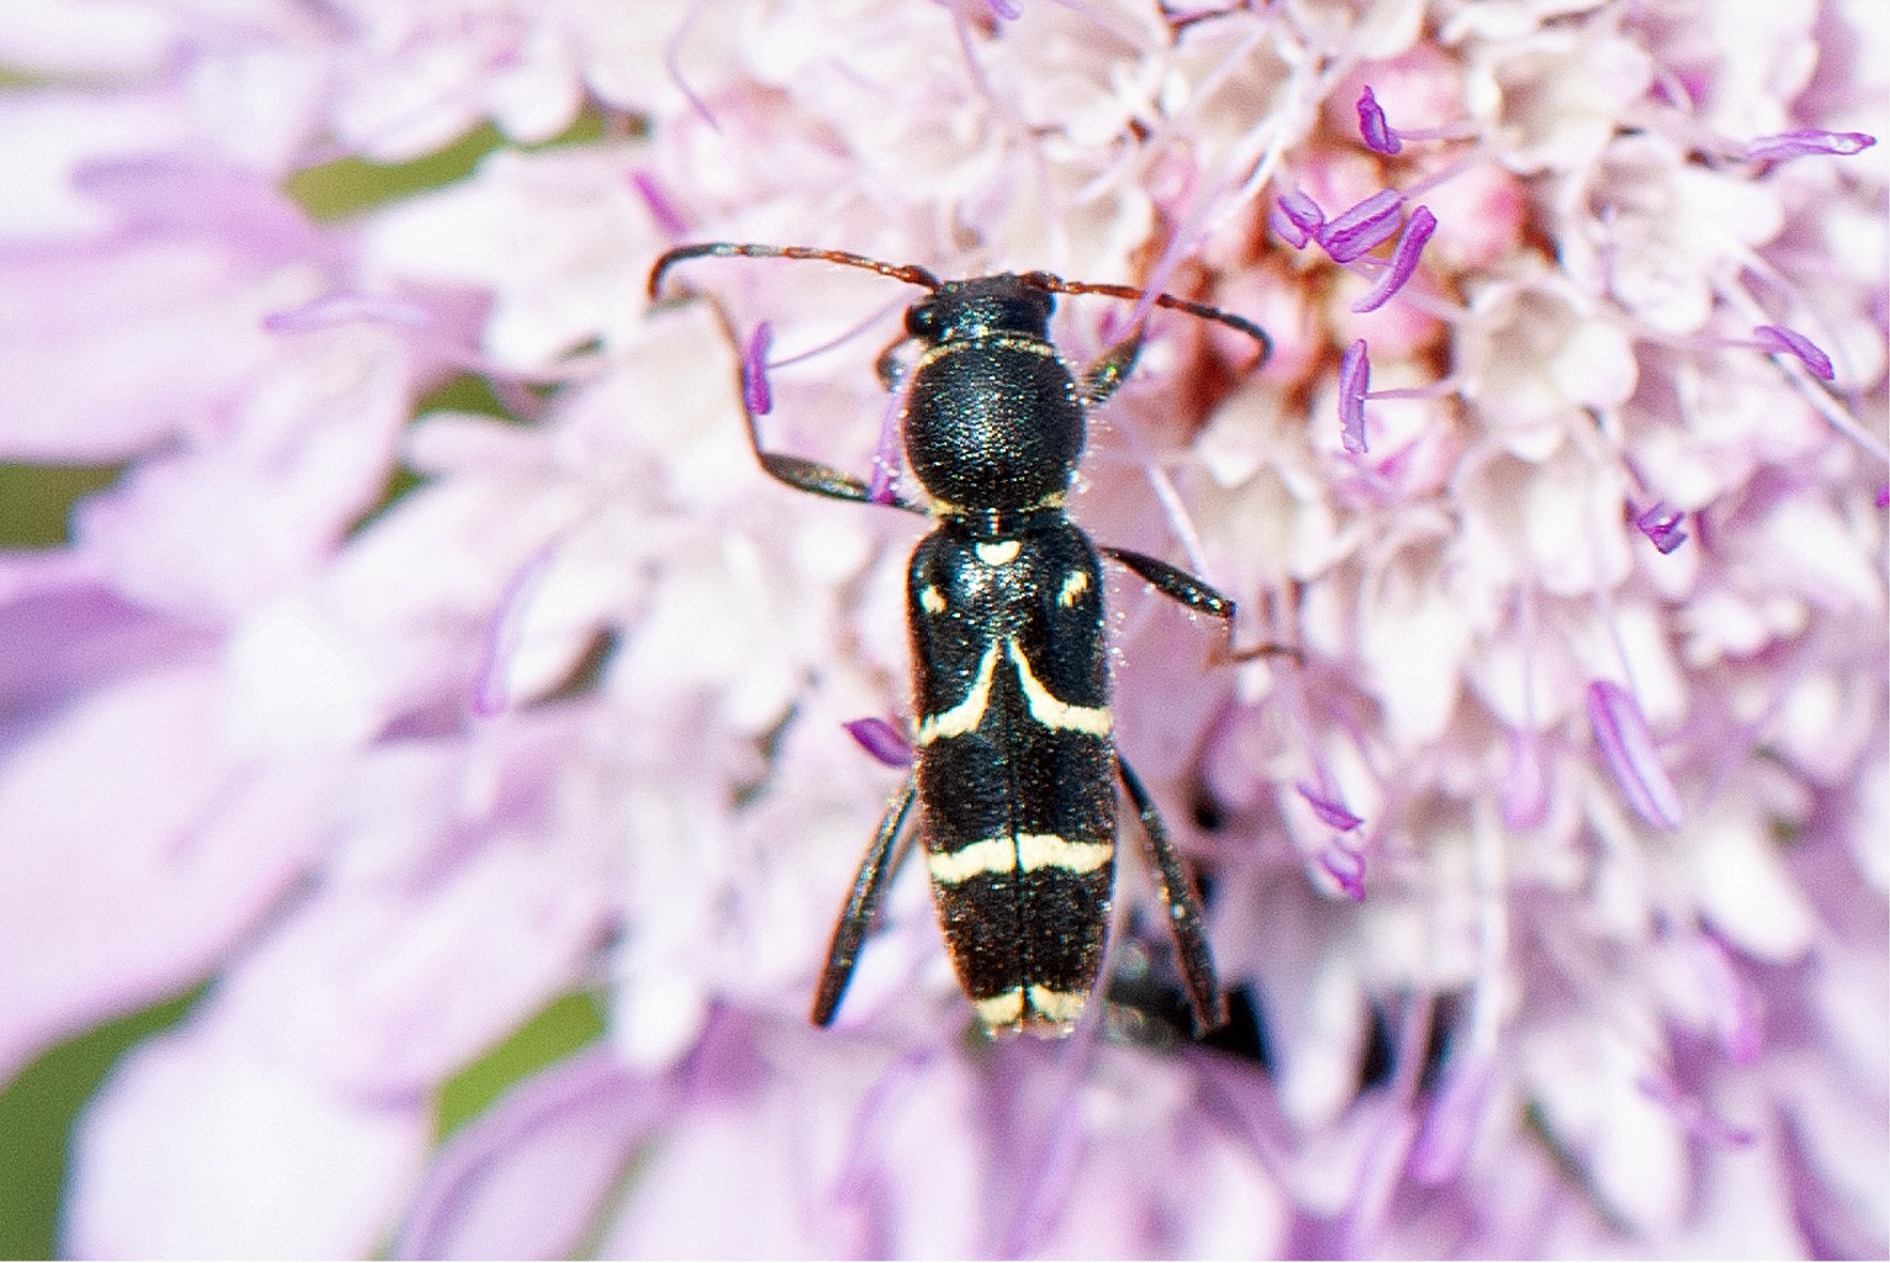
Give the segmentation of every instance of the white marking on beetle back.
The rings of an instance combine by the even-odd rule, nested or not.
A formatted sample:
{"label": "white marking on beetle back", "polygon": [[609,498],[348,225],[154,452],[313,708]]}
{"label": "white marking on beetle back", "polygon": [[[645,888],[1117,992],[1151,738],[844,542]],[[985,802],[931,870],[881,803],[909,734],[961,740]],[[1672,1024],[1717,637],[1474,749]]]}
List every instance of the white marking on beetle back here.
{"label": "white marking on beetle back", "polygon": [[1050,730],[1082,732],[1104,738],[1112,732],[1111,716],[1108,707],[1088,707],[1070,704],[1056,697],[1034,675],[1023,652],[1014,637],[1006,640],[1007,651],[1013,663],[1032,718]]}
{"label": "white marking on beetle back", "polygon": [[919,591],[919,600],[922,607],[930,614],[937,615],[945,611],[947,604],[944,598],[935,585],[927,585]]}
{"label": "white marking on beetle back", "polygon": [[1016,558],[1020,550],[1020,543],[1016,540],[1004,540],[996,543],[982,542],[975,544],[975,551],[980,561],[989,566],[996,567],[1004,566]]}
{"label": "white marking on beetle back", "polygon": [[1056,348],[1045,340],[1028,335],[1009,332],[981,332],[968,337],[955,338],[932,345],[923,352],[913,367],[911,376],[916,377],[937,362],[955,354],[976,351],[987,353],[993,349],[1015,350],[1053,360],[1060,359]]}
{"label": "white marking on beetle back", "polygon": [[1003,836],[979,840],[952,851],[934,851],[926,853],[928,870],[934,881],[942,885],[954,886],[980,875],[1008,874],[1016,870],[1019,844],[1011,837]]}
{"label": "white marking on beetle back", "polygon": [[953,887],[978,876],[1010,874],[1020,869],[1026,873],[1052,868],[1079,875],[1095,872],[1111,862],[1115,847],[1109,842],[1072,841],[1055,834],[1023,834],[982,839],[950,851],[927,852],[927,868],[935,883]]}
{"label": "white marking on beetle back", "polygon": [[1066,608],[1074,606],[1077,601],[1089,588],[1090,580],[1087,571],[1079,569],[1073,571],[1065,577],[1057,597],[1059,606]]}
{"label": "white marking on beetle back", "polygon": [[999,646],[994,644],[987,648],[976,677],[964,700],[949,709],[923,718],[918,726],[915,743],[922,748],[940,739],[959,736],[974,731],[981,723],[988,704]]}
{"label": "white marking on beetle back", "polygon": [[1047,868],[1054,868],[1077,874],[1091,873],[1108,864],[1114,853],[1114,844],[1106,842],[1073,841],[1054,834],[1020,834],[1016,839],[1018,864],[1024,872],[1032,872]]}
{"label": "white marking on beetle back", "polygon": [[1032,1008],[1050,1022],[1065,1026],[1074,1024],[1081,1016],[1087,1007],[1088,993],[1062,991],[1039,985],[1033,985],[1028,988],[1028,995]]}
{"label": "white marking on beetle back", "polygon": [[973,1006],[981,1023],[990,1028],[1013,1025],[1019,1020],[1023,1012],[1025,999],[1023,988],[1013,988],[996,996],[973,1000]]}

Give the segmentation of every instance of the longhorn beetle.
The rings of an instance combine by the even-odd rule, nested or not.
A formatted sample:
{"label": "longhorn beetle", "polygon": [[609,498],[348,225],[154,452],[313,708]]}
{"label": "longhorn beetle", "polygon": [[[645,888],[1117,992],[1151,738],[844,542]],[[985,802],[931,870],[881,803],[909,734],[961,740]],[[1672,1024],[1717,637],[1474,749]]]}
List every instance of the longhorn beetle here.
{"label": "longhorn beetle", "polygon": [[[987,1031],[1063,1035],[1073,1029],[1097,980],[1112,895],[1118,778],[1138,815],[1198,1032],[1222,1026],[1227,1015],[1202,928],[1198,899],[1152,799],[1113,742],[1099,550],[1065,513],[1065,501],[1085,439],[1086,410],[1107,398],[1129,374],[1141,346],[1142,323],[1077,378],[1048,338],[1055,293],[1145,298],[1132,287],[1071,282],[1040,271],[943,282],[929,271],[833,250],[708,242],[672,248],[654,264],[648,285],[653,300],[672,266],[699,257],[778,257],[859,267],[930,291],[905,312],[905,335],[920,344],[901,419],[907,462],[931,501],[924,507],[890,496],[895,507],[931,515],[936,527],[915,547],[908,573],[908,620],[913,653],[914,769],[881,820],[837,924],[810,1017],[823,1027],[834,1018],[878,902],[903,852],[898,846],[915,802],[937,911],[959,981]],[[751,443],[764,471],[792,488],[840,500],[872,502],[873,488],[840,470],[763,449],[753,408],[742,392]],[[1233,603],[1198,579],[1153,557],[1106,546],[1100,552],[1190,609],[1232,623]],[[1265,331],[1231,313],[1160,293],[1151,302],[1236,328],[1270,351]]]}

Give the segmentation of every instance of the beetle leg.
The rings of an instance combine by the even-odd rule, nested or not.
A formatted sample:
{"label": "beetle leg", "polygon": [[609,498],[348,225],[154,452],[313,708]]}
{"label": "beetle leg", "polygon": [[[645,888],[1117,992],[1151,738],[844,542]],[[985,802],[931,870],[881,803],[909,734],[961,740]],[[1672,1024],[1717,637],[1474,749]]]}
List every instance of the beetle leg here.
{"label": "beetle leg", "polygon": [[1129,550],[1103,546],[1100,551],[1135,574],[1163,594],[1196,612],[1231,621],[1235,612],[1234,602],[1200,579],[1161,560]]}
{"label": "beetle leg", "polygon": [[692,291],[688,296],[699,299],[708,305],[737,356],[737,397],[740,401],[752,450],[765,473],[794,489],[823,497],[862,503],[885,503],[907,512],[925,514],[924,508],[895,495],[876,501],[868,483],[835,468],[796,456],[768,451],[763,445],[758,417],[749,401],[741,341],[724,305],[712,295]]}
{"label": "beetle leg", "polygon": [[1144,340],[1144,326],[1139,324],[1132,333],[1109,348],[1084,370],[1079,387],[1079,394],[1086,407],[1095,407],[1111,396],[1131,373],[1138,357]]}
{"label": "beetle leg", "polygon": [[847,902],[837,922],[811,1013],[812,1023],[823,1028],[832,1022],[848,985],[865,935],[870,929],[880,898],[910,847],[895,848],[916,796],[916,774],[909,776],[883,818],[863,858]]}
{"label": "beetle leg", "polygon": [[1227,621],[1227,643],[1214,647],[1212,658],[1217,664],[1241,663],[1268,656],[1289,656],[1303,667],[1305,654],[1298,647],[1269,643],[1237,648],[1232,643],[1235,603],[1201,580],[1188,573],[1155,558],[1128,550],[1104,546],[1100,551],[1135,574],[1163,594],[1195,612]]}
{"label": "beetle leg", "polygon": [[1118,754],[1115,760],[1120,780],[1139,816],[1163,912],[1168,923],[1193,1015],[1197,1035],[1203,1035],[1227,1023],[1227,1008],[1218,983],[1204,931],[1199,901],[1194,887],[1175,850],[1154,801],[1125,760]]}

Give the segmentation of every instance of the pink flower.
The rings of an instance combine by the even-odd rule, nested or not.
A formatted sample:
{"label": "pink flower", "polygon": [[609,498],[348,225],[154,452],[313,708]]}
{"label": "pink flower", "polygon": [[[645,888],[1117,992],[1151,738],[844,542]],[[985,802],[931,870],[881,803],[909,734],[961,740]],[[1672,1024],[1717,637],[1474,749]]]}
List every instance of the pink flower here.
{"label": "pink flower", "polygon": [[[0,63],[30,82],[0,101],[10,192],[0,205],[0,461],[104,469],[61,545],[0,555],[0,1060],[12,1074],[49,1046],[173,995],[197,995],[180,1023],[129,1051],[78,1119],[57,1248],[83,1254],[1559,1255],[1878,1254],[1890,1247],[1886,717],[1884,151],[1863,131],[1885,100],[1890,31],[1871,5],[1424,9],[873,1],[841,22],[823,5],[353,4],[229,13],[153,0],[97,8],[52,0],[0,33]],[[650,261],[681,239],[849,248],[952,277],[1046,268],[1077,281],[1148,285],[1266,323],[1279,351],[1262,370],[1235,331],[1091,294],[1060,299],[1057,344],[1080,367],[1147,314],[1140,370],[1095,417],[1072,515],[1099,540],[1182,564],[1236,600],[1235,648],[1121,575],[1110,583],[1117,734],[1208,887],[1208,931],[1235,1018],[1195,1044],[1144,873],[1128,862],[1099,1019],[1060,1043],[971,1039],[921,878],[895,882],[834,1029],[804,1020],[837,909],[905,756],[905,561],[924,524],[897,511],[902,361],[899,280],[788,259],[692,260],[686,302],[642,301]],[[849,470],[875,506],[797,497],[756,467],[745,411],[773,451]],[[568,1057],[509,1064],[577,994],[605,1016]],[[446,1108],[507,1063],[483,1108]]]}

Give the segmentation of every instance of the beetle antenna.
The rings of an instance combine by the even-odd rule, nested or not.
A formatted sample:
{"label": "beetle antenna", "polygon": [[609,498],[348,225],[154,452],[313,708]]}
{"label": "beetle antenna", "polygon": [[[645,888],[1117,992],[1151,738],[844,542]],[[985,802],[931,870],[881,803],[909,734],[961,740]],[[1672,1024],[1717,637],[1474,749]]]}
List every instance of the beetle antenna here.
{"label": "beetle antenna", "polygon": [[869,270],[890,278],[936,291],[941,283],[933,273],[919,266],[891,264],[848,252],[807,247],[715,242],[680,246],[665,252],[655,263],[649,276],[648,293],[653,300],[657,297],[666,272],[677,263],[700,257],[748,257],[755,258],[776,257],[799,260],[820,260]]}
{"label": "beetle antenna", "polygon": [[[1158,293],[1152,299],[1155,305],[1221,323],[1246,335],[1259,344],[1262,352],[1260,362],[1264,363],[1272,351],[1271,337],[1260,327],[1242,316],[1209,305],[1175,297],[1166,293]],[[1039,271],[1022,274],[1018,279],[1028,286],[1051,292],[1074,295],[1096,294],[1128,300],[1140,300],[1148,296],[1146,291],[1131,286],[1068,281],[1049,273]]]}

